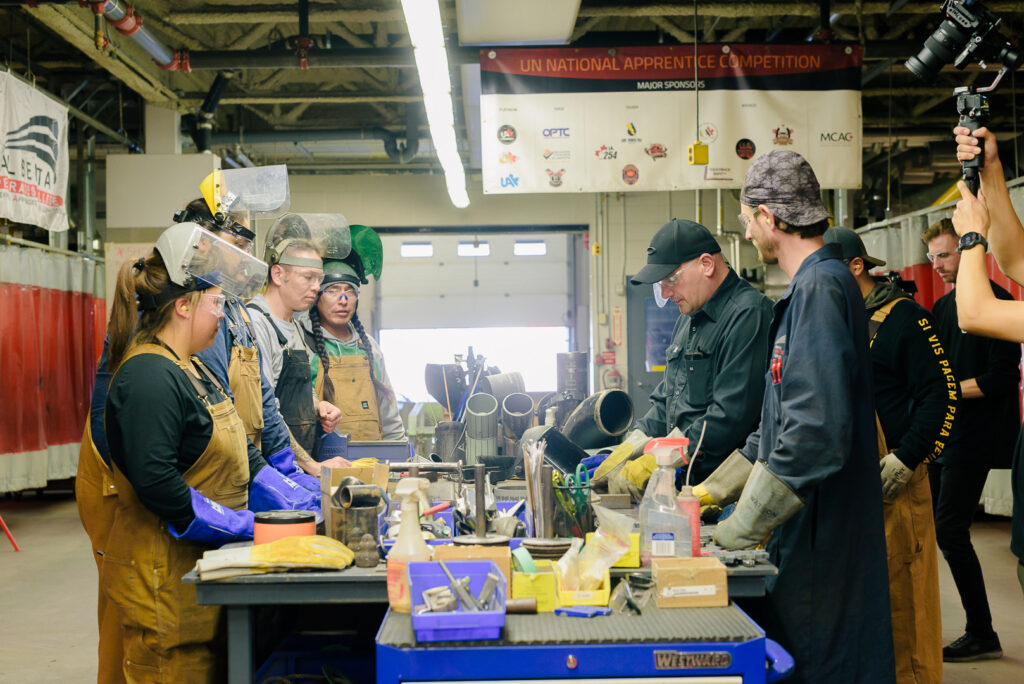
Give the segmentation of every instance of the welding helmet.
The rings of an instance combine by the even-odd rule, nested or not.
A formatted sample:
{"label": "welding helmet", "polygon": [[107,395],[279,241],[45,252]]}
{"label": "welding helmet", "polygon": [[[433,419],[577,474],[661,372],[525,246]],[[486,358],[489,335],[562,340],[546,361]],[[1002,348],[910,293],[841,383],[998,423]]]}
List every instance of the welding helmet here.
{"label": "welding helmet", "polygon": [[221,224],[231,219],[252,233],[257,218],[276,218],[285,214],[290,206],[290,195],[286,164],[235,169],[216,170],[204,179],[200,185],[200,191],[216,221]]}

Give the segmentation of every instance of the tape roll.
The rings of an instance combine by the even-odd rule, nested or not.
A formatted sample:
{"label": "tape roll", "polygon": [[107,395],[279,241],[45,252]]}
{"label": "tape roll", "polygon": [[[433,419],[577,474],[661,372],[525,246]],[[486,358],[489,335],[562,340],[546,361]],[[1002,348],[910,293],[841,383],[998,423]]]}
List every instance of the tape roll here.
{"label": "tape roll", "polygon": [[511,552],[512,558],[515,570],[524,573],[534,574],[538,572],[536,565],[529,551],[525,548],[521,546]]}

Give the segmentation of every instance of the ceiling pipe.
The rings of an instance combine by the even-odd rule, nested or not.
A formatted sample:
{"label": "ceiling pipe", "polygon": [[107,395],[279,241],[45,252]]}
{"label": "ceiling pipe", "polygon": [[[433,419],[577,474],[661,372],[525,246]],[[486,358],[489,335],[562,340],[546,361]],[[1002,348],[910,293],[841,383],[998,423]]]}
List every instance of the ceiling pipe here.
{"label": "ceiling pipe", "polygon": [[305,142],[357,141],[376,140],[382,141],[389,158],[401,164],[406,164],[414,159],[419,150],[418,121],[407,131],[404,143],[400,143],[397,135],[382,127],[355,129],[317,130],[283,130],[251,133],[247,132],[228,132],[216,133],[211,136],[212,145],[237,144],[249,145],[254,144],[289,143],[300,145]]}
{"label": "ceiling pipe", "polygon": [[[412,48],[356,48],[347,47],[330,49],[309,49],[306,55],[306,68],[365,68],[369,67],[412,68],[416,66]],[[187,53],[187,58],[192,71],[251,68],[303,68],[299,54],[291,48],[276,48],[268,50],[216,50]],[[448,52],[450,64],[479,64],[479,48],[451,48]]]}
{"label": "ceiling pipe", "polygon": [[89,4],[96,18],[94,35],[97,49],[104,49],[109,43],[102,30],[101,16],[119,32],[130,38],[150,56],[162,68],[166,70],[188,72],[188,52],[174,52],[143,26],[143,17],[132,6],[117,0],[89,0]]}
{"label": "ceiling pipe", "polygon": [[187,120],[189,130],[198,151],[203,152],[209,151],[211,147],[211,140],[214,118],[218,105],[226,90],[228,83],[235,73],[231,71],[219,71],[196,115],[188,115]]}

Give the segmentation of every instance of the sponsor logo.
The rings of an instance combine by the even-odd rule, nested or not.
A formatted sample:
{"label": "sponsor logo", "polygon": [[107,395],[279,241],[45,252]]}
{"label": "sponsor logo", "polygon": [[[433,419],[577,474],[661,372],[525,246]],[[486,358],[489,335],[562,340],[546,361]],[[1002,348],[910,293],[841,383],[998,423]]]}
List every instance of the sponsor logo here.
{"label": "sponsor logo", "polygon": [[625,143],[638,143],[644,140],[638,136],[638,130],[634,123],[630,122],[626,126],[626,131],[627,137],[621,138],[620,142]]}
{"label": "sponsor logo", "polygon": [[518,185],[520,178],[511,173],[500,179],[501,187],[504,188],[513,188],[518,187]]}
{"label": "sponsor logo", "polygon": [[830,132],[820,132],[820,144],[826,146],[848,146],[854,143],[854,133],[851,131],[830,131]]}
{"label": "sponsor logo", "polygon": [[634,164],[627,164],[622,171],[622,180],[628,185],[634,185],[638,182],[639,176],[639,170]]}
{"label": "sponsor logo", "polygon": [[545,138],[570,138],[569,128],[547,128],[542,130],[542,136]]}
{"label": "sponsor logo", "polygon": [[503,144],[509,145],[515,142],[517,138],[517,133],[515,128],[510,125],[502,125],[497,132],[497,139]]}
{"label": "sponsor logo", "polygon": [[59,154],[59,124],[56,119],[42,115],[31,116],[25,124],[7,133],[4,143],[4,148],[8,150],[20,150],[28,152],[34,156],[56,175],[56,165]]}
{"label": "sponsor logo", "polygon": [[726,651],[707,651],[693,652],[657,650],[653,652],[655,669],[662,670],[705,669],[723,669],[732,666],[732,655]]}
{"label": "sponsor logo", "polygon": [[602,145],[600,148],[595,151],[595,156],[600,160],[613,160],[617,158],[617,151],[611,146]]}
{"label": "sponsor logo", "polygon": [[751,139],[743,138],[736,143],[735,150],[738,157],[745,160],[752,159],[756,153],[756,145]]}
{"label": "sponsor logo", "polygon": [[792,134],[793,130],[782,123],[779,127],[772,129],[773,135],[774,135],[773,144],[778,145],[789,145],[793,143]]}
{"label": "sponsor logo", "polygon": [[506,164],[510,164],[514,163],[518,160],[518,156],[510,152],[507,152],[499,156],[499,163]]}
{"label": "sponsor logo", "polygon": [[700,123],[699,132],[700,141],[706,144],[710,144],[716,141],[718,137],[719,130],[716,124],[709,122]]}
{"label": "sponsor logo", "polygon": [[370,408],[370,403],[366,401],[365,401],[363,402],[362,403],[363,409],[364,411]]}
{"label": "sponsor logo", "polygon": [[567,160],[571,158],[571,150],[553,150],[545,148],[542,154],[543,158],[550,161]]}
{"label": "sponsor logo", "polygon": [[653,143],[645,149],[646,154],[654,160],[667,157],[667,150],[665,146],[659,143]]}
{"label": "sponsor logo", "polygon": [[631,122],[628,123],[626,128],[628,136],[633,137],[637,136],[637,130],[634,124]]}
{"label": "sponsor logo", "polygon": [[546,169],[546,172],[549,178],[549,184],[553,187],[559,187],[563,185],[562,177],[565,172],[564,168],[556,171],[551,169]]}

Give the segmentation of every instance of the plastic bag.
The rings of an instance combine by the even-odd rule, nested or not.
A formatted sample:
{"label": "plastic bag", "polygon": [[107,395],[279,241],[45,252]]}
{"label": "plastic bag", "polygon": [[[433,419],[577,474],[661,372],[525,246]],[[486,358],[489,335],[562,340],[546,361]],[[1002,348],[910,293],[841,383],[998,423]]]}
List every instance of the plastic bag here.
{"label": "plastic bag", "polygon": [[597,531],[581,552],[579,558],[580,585],[579,590],[584,591],[597,589],[601,584],[608,569],[627,553],[630,547],[630,535],[634,526],[634,519],[599,505],[593,505],[598,521]]}
{"label": "plastic bag", "polygon": [[577,591],[580,587],[579,562],[580,550],[583,544],[583,540],[578,538],[573,538],[570,544],[570,547],[556,563],[555,566],[557,572],[563,589],[567,591]]}

